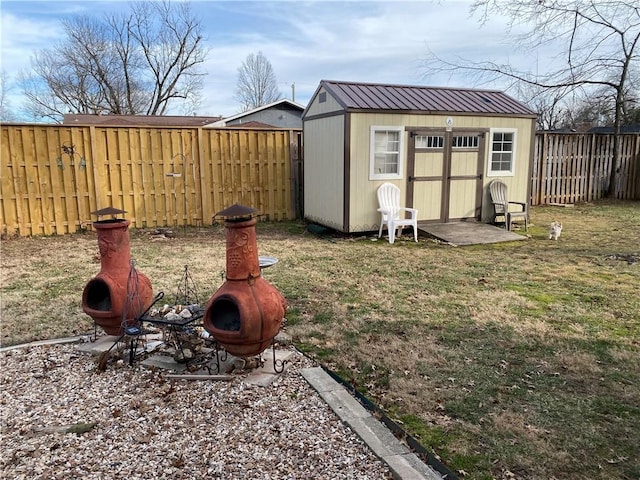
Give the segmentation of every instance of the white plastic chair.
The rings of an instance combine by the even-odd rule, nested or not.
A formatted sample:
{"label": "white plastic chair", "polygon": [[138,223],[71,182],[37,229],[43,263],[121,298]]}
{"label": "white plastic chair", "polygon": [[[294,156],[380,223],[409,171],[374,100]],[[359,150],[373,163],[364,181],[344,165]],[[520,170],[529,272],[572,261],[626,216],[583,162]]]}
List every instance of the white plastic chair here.
{"label": "white plastic chair", "polygon": [[[389,243],[393,244],[396,237],[396,228],[400,237],[403,227],[408,226],[413,226],[414,239],[417,243],[417,220],[418,210],[412,208],[400,207],[400,189],[396,186],[390,183],[384,183],[377,189],[377,194],[379,206],[378,211],[381,215],[379,234],[378,239],[382,236],[383,227],[386,223],[389,236]],[[405,218],[407,212],[410,214],[410,218]]]}

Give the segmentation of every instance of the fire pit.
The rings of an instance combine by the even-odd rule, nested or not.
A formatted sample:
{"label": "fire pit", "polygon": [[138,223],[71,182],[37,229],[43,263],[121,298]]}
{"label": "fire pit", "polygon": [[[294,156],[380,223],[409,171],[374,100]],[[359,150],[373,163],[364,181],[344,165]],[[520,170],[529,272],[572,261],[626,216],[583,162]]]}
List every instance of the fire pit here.
{"label": "fire pit", "polygon": [[236,204],[216,214],[225,219],[226,235],[226,280],[207,302],[203,321],[204,327],[228,353],[240,357],[258,356],[270,345],[280,329],[286,309],[286,301],[277,289],[262,277],[257,245],[255,227],[257,220],[254,214],[258,211],[252,208]]}
{"label": "fire pit", "polygon": [[[144,312],[150,303],[153,297],[151,282],[145,275],[136,271],[131,265],[129,236],[128,229],[130,222],[122,218],[114,218],[105,220],[98,220],[92,224],[97,232],[101,263],[101,271],[85,285],[82,296],[82,309],[88,315],[109,335],[121,335],[123,331],[123,326],[134,322],[137,316]],[[99,217],[105,215],[116,215],[127,212],[114,208],[106,208],[91,213]],[[132,270],[136,276],[131,276]]]}

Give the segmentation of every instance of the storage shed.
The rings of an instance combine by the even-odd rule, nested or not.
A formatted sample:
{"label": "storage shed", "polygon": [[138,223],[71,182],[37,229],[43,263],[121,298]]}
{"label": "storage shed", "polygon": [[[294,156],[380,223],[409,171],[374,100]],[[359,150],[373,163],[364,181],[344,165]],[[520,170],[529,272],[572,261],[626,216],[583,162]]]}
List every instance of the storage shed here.
{"label": "storage shed", "polygon": [[322,80],[302,115],[304,136],[304,210],[306,219],[345,233],[376,231],[380,222],[376,192],[381,183],[390,182],[400,187],[404,205],[418,209],[419,221],[443,223],[471,219],[490,221],[493,214],[488,185],[495,178],[501,178],[508,186],[510,200],[529,202],[536,114],[523,104],[500,91],[344,82]]}

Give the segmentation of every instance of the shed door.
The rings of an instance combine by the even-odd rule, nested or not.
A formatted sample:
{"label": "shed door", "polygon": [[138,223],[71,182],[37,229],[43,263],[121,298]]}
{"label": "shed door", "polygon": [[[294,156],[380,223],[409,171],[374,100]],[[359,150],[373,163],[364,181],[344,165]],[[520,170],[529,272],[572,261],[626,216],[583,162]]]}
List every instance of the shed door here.
{"label": "shed door", "polygon": [[407,204],[417,208],[419,221],[445,222],[471,218],[479,219],[481,214],[482,194],[482,175],[484,167],[484,142],[485,132],[466,130],[441,131],[437,130],[414,130],[409,133]]}

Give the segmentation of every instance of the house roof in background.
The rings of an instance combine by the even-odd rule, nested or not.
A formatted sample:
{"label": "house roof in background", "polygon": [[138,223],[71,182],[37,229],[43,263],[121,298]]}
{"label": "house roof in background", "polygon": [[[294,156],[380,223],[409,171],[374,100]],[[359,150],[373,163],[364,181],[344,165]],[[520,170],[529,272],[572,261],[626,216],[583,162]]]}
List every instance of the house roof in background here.
{"label": "house roof in background", "polygon": [[292,109],[297,109],[301,112],[304,112],[305,106],[292,101],[288,99],[281,99],[274,102],[249,110],[245,111],[229,117],[222,118],[213,125],[210,126],[225,126],[227,122],[242,118],[249,115],[271,108],[281,106],[286,106]]}
{"label": "house roof in background", "polygon": [[248,129],[252,128],[273,129],[274,129],[274,126],[272,125],[256,121],[251,121],[247,122],[244,122],[240,124],[236,124],[228,125],[226,126],[230,128],[232,127],[236,127]]}
{"label": "house roof in background", "polygon": [[123,126],[190,126],[197,127],[206,125],[218,121],[223,117],[217,116],[210,117],[200,116],[140,115],[82,114],[67,114],[63,116],[63,125],[69,125],[73,124],[90,125]]}
{"label": "house roof in background", "polygon": [[525,105],[501,91],[491,90],[420,86],[379,84],[322,80],[316,92],[323,86],[345,110],[386,110],[408,112],[433,113],[489,114],[525,116],[535,117],[536,113]]}
{"label": "house roof in background", "polygon": [[[600,127],[593,127],[588,130],[588,133],[613,134],[615,132],[615,128],[612,126]],[[620,133],[640,133],[640,124],[636,124],[632,125],[620,125]]]}

